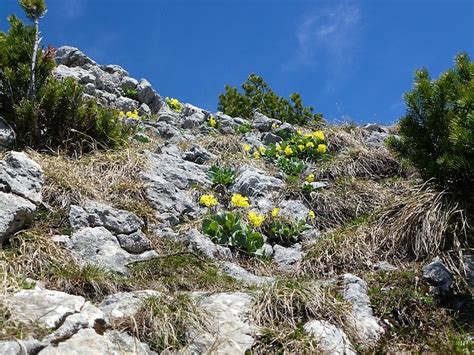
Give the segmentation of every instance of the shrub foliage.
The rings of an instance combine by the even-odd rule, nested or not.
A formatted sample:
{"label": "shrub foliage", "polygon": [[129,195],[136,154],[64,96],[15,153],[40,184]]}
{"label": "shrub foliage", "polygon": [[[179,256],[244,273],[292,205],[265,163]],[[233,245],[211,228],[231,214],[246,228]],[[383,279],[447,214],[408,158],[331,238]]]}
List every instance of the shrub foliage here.
{"label": "shrub foliage", "polygon": [[269,117],[275,118],[284,122],[299,123],[301,124],[313,121],[318,121],[322,120],[322,114],[313,114],[313,108],[303,106],[302,100],[300,94],[294,93],[290,95],[290,100],[279,96],[270,88],[263,78],[255,74],[251,74],[248,78],[242,85],[243,94],[235,87],[225,86],[225,92],[219,96],[219,100],[218,109],[226,114],[234,117],[238,117],[252,118],[255,110]]}
{"label": "shrub foliage", "polygon": [[456,56],[454,68],[445,72],[436,80],[432,80],[427,70],[423,69],[416,72],[414,85],[413,89],[405,94],[407,113],[401,120],[399,124],[400,139],[391,139],[388,143],[399,156],[406,159],[416,167],[424,179],[435,178],[437,184],[454,192],[467,193],[472,198],[474,182],[474,62],[470,61],[467,52]]}
{"label": "shrub foliage", "polygon": [[[86,100],[83,95],[83,87],[72,80],[59,81],[51,75],[55,66],[54,59],[54,48],[38,49],[38,25],[35,21],[35,26],[25,25],[17,16],[9,16],[10,30],[6,33],[0,31],[0,113],[16,132],[18,147],[27,146],[34,148],[54,148],[63,147],[82,152],[99,147],[114,147],[123,142],[133,128],[118,117],[118,112],[100,107],[95,100]],[[36,9],[34,0],[31,6]],[[36,62],[32,65],[33,57]]]}

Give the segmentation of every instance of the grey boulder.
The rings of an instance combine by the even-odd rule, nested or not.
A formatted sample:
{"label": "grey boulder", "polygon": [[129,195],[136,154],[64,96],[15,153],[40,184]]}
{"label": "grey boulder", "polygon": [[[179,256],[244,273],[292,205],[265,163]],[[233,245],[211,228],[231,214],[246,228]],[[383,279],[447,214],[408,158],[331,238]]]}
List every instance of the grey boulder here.
{"label": "grey boulder", "polygon": [[74,231],[87,227],[104,227],[110,231],[117,234],[131,234],[141,229],[144,224],[142,220],[133,213],[123,210],[116,209],[108,205],[93,201],[87,201],[82,206],[72,205],[70,209],[69,219],[71,226]]}
{"label": "grey boulder", "polygon": [[249,166],[244,166],[239,170],[239,174],[232,188],[233,191],[244,195],[253,197],[258,196],[265,196],[270,192],[280,190],[278,189],[284,188],[285,184],[283,181],[274,177],[266,175],[264,172],[256,168]]}
{"label": "grey boulder", "polygon": [[138,254],[132,254],[123,249],[116,237],[104,227],[87,227],[79,230],[72,235],[67,246],[73,256],[80,265],[84,266],[90,264],[102,267],[108,270],[123,274],[128,274],[127,265],[134,262],[145,261],[153,258],[157,256],[156,251],[149,251]]}

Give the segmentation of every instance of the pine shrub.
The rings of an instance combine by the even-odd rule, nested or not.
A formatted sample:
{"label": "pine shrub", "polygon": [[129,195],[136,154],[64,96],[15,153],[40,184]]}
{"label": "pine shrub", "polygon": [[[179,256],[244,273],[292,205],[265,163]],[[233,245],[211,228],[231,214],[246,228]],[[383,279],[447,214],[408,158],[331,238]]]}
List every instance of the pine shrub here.
{"label": "pine shrub", "polygon": [[290,100],[279,96],[270,88],[263,78],[255,74],[251,74],[248,78],[242,85],[243,93],[239,92],[237,88],[229,86],[225,86],[225,92],[219,96],[219,100],[218,109],[228,115],[235,117],[242,117],[251,119],[255,110],[267,116],[285,122],[303,124],[313,122],[318,122],[322,120],[322,114],[313,114],[313,108],[303,106],[302,100],[300,94],[294,93],[290,95]]}
{"label": "pine shrub", "polygon": [[[34,65],[31,63],[37,38],[38,27],[24,24],[18,17],[13,15],[8,18],[10,25],[8,33],[0,32],[0,114],[15,130],[17,138],[17,149],[26,146],[38,149],[64,148],[71,151],[83,153],[96,148],[114,148],[121,144],[134,129],[133,125],[126,124],[117,111],[99,106],[96,101],[84,98],[83,86],[71,79],[61,81],[54,78],[52,72],[55,66],[54,59],[54,48],[38,49]],[[22,1],[25,11],[38,8],[35,1]],[[44,4],[43,0],[38,2]]]}
{"label": "pine shrub", "polygon": [[406,159],[417,168],[423,178],[427,180],[434,178],[434,182],[445,189],[472,200],[474,192],[474,64],[466,53],[462,53],[455,58],[455,66],[444,73],[436,80],[432,80],[426,69],[416,71],[413,89],[404,95],[408,113],[399,121],[399,139],[391,138],[387,144],[402,158]]}

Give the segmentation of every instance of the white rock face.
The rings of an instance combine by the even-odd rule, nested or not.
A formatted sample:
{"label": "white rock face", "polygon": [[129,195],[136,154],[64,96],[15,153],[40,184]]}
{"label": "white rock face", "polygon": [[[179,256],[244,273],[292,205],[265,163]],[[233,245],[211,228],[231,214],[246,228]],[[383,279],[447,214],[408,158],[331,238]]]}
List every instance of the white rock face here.
{"label": "white rock face", "polygon": [[148,346],[142,343],[138,340],[128,335],[114,331],[109,331],[102,335],[97,334],[93,329],[88,328],[79,330],[75,335],[63,342],[59,343],[57,347],[49,346],[38,353],[42,355],[86,355],[93,354],[110,355],[133,354],[141,355],[152,354]]}
{"label": "white rock face", "polygon": [[121,318],[126,317],[133,317],[138,311],[143,302],[146,298],[153,297],[157,297],[161,295],[161,293],[157,291],[151,290],[141,290],[143,291],[127,292],[122,292],[107,296],[98,306],[107,316],[111,321]]}
{"label": "white rock face", "polygon": [[149,251],[138,254],[132,254],[123,249],[114,235],[104,227],[98,227],[94,228],[88,227],[75,232],[70,239],[67,246],[73,256],[80,265],[94,264],[105,268],[109,270],[118,272],[124,274],[128,274],[127,264],[134,262],[148,260],[157,256],[156,251]]}
{"label": "white rock face", "polygon": [[127,211],[117,209],[102,203],[92,201],[88,201],[81,206],[71,205],[69,220],[70,218],[71,227],[76,231],[82,228],[89,227],[104,227],[110,231],[119,234],[129,234],[137,231],[144,225],[143,221],[134,214]]}
{"label": "white rock face", "polygon": [[9,152],[1,162],[0,160],[0,191],[11,193],[29,200],[30,201],[35,204],[39,204],[42,200],[41,189],[44,182],[43,177],[43,172],[40,166],[34,161],[28,158],[25,153],[17,152]]}
{"label": "white rock face", "polygon": [[212,333],[196,334],[191,331],[189,335],[190,343],[188,349],[191,353],[234,354],[243,354],[252,347],[254,341],[255,327],[250,324],[246,318],[246,314],[249,310],[251,302],[251,298],[248,294],[238,292],[234,293],[220,293],[208,296],[195,294],[199,299],[198,303],[211,317]]}
{"label": "white rock face", "polygon": [[193,229],[184,235],[182,239],[188,246],[189,250],[196,252],[200,252],[207,257],[212,259],[220,257],[221,258],[231,258],[232,254],[229,248],[214,244],[210,238],[204,235],[197,230]]}
{"label": "white rock face", "polygon": [[358,337],[363,344],[372,345],[376,344],[384,332],[384,329],[379,325],[378,320],[374,317],[370,302],[369,296],[367,294],[367,283],[360,278],[351,274],[345,274],[343,277],[343,283],[344,287],[343,292],[343,298],[347,301],[352,304],[352,316],[349,320],[353,323],[353,327],[357,332]]}
{"label": "white rock face", "polygon": [[289,271],[295,268],[302,259],[303,255],[300,244],[296,244],[291,247],[285,247],[278,245],[273,245],[273,258],[276,263],[283,269]]}
{"label": "white rock face", "polygon": [[306,323],[304,326],[305,331],[312,335],[318,343],[319,347],[323,354],[344,355],[353,355],[357,354],[345,333],[334,325],[324,320],[314,320]]}
{"label": "white rock face", "polygon": [[260,276],[251,273],[237,264],[230,262],[224,262],[221,266],[221,270],[231,277],[248,285],[261,285],[273,283],[276,279],[272,277]]}
{"label": "white rock face", "polygon": [[240,169],[239,174],[236,180],[232,189],[235,193],[236,192],[240,193],[246,196],[265,196],[270,192],[278,190],[284,187],[285,183],[281,180],[267,175],[262,171],[258,169],[249,166],[245,166]]}
{"label": "white rock face", "polygon": [[18,231],[26,224],[31,222],[36,208],[36,206],[28,200],[13,194],[7,194],[0,191],[0,244],[11,235]]}
{"label": "white rock face", "polygon": [[62,292],[49,290],[22,290],[7,298],[6,303],[12,315],[12,320],[27,323],[38,323],[48,328],[54,329],[68,316],[75,313],[79,313],[86,302],[83,297],[70,295]]}

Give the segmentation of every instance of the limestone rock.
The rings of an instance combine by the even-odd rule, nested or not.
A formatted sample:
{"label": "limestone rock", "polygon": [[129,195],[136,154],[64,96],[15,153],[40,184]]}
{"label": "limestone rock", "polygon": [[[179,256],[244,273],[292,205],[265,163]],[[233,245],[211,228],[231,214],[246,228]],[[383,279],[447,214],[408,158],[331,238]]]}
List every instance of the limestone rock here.
{"label": "limestone rock", "polygon": [[131,254],[121,247],[116,237],[109,231],[103,227],[86,227],[74,233],[70,239],[68,247],[78,263],[81,265],[93,264],[104,268],[113,271],[123,274],[129,273],[126,265],[133,262],[143,261],[148,260],[157,256],[156,252],[152,251],[148,251],[140,254]]}
{"label": "limestone rock", "polygon": [[69,220],[74,231],[87,227],[104,227],[113,233],[122,234],[131,234],[141,229],[144,224],[142,220],[133,213],[123,210],[116,209],[108,205],[101,203],[92,201],[88,201],[81,206],[72,205],[70,209]]}
{"label": "limestone rock", "polygon": [[224,262],[221,266],[222,271],[223,271],[228,275],[235,279],[244,283],[248,285],[260,285],[272,283],[276,280],[273,277],[259,276],[253,274],[236,264],[231,262]]}
{"label": "limestone rock", "polygon": [[142,103],[149,104],[153,101],[155,94],[155,93],[151,85],[146,79],[141,79],[136,88],[137,90],[138,96],[138,100]]}
{"label": "limestone rock", "polygon": [[353,355],[357,354],[344,331],[338,328],[334,325],[324,320],[313,320],[306,323],[304,326],[305,331],[312,335],[318,343],[319,347],[323,354],[346,355]]}
{"label": "limestone rock", "polygon": [[230,258],[231,254],[230,249],[213,243],[210,238],[202,234],[198,230],[194,229],[184,235],[183,239],[186,244],[188,244],[189,249],[194,252],[199,252],[211,259],[220,257],[221,258]]}
{"label": "limestone rock", "polygon": [[246,315],[250,310],[251,302],[251,298],[248,294],[237,292],[235,293],[219,293],[208,296],[196,295],[198,298],[198,305],[211,315],[210,323],[213,329],[212,333],[197,334],[191,330],[189,336],[191,342],[188,347],[191,353],[239,354],[243,354],[250,350],[254,342],[255,327],[246,319]]}
{"label": "limestone rock", "polygon": [[67,46],[62,46],[56,50],[55,60],[57,64],[61,64],[65,65],[69,67],[82,67],[87,64],[95,65],[96,63],[82,52],[78,49],[73,47]]}
{"label": "limestone rock", "polygon": [[121,247],[130,253],[135,254],[139,254],[151,249],[152,246],[150,241],[142,231],[139,230],[130,234],[117,234],[117,238]]}
{"label": "limestone rock", "polygon": [[100,310],[104,312],[111,321],[121,318],[132,317],[138,312],[144,300],[151,297],[156,297],[160,296],[160,292],[152,290],[141,290],[143,291],[125,292],[121,292],[107,296],[99,305]]}
{"label": "limestone rock", "polygon": [[58,346],[49,346],[38,353],[41,355],[62,355],[66,354],[71,355],[99,354],[108,355],[130,354],[145,355],[152,354],[148,346],[137,339],[126,334],[115,331],[107,331],[104,335],[100,335],[90,328],[80,330],[70,338],[58,344]]}
{"label": "limestone rock", "polygon": [[53,329],[57,327],[67,317],[75,313],[79,313],[85,304],[85,298],[78,296],[70,295],[62,292],[49,290],[22,290],[9,297],[6,301],[7,306],[11,314],[11,320],[28,324],[33,323],[37,323],[43,325],[48,328]]}
{"label": "limestone rock", "polygon": [[280,210],[280,215],[290,220],[297,221],[302,220],[306,220],[309,212],[309,208],[304,205],[304,203],[298,200],[286,200],[281,202],[279,206]]}
{"label": "limestone rock", "polygon": [[285,183],[281,180],[267,175],[262,171],[253,167],[247,166],[243,166],[240,170],[237,178],[232,189],[234,191],[246,196],[264,196],[273,191],[278,190],[284,187]]}
{"label": "limestone rock", "polygon": [[35,204],[39,204],[42,200],[41,191],[44,180],[43,179],[43,172],[40,166],[34,161],[28,158],[25,153],[19,152],[9,152],[1,162],[0,160],[0,191],[17,195],[29,200]]}
{"label": "limestone rock", "polygon": [[351,274],[345,274],[343,277],[343,298],[351,304],[352,304],[352,315],[349,319],[353,324],[354,329],[357,331],[357,335],[362,344],[370,346],[376,344],[385,331],[379,324],[373,313],[370,302],[370,299],[367,293],[367,283],[360,278]]}
{"label": "limestone rock", "polygon": [[296,267],[298,263],[302,260],[303,253],[302,253],[300,244],[296,244],[291,247],[287,248],[279,245],[274,245],[273,248],[274,253],[273,254],[273,259],[279,266],[285,270],[289,271]]}
{"label": "limestone rock", "polygon": [[33,203],[26,199],[12,194],[7,194],[0,191],[0,244],[10,236],[21,229],[32,221],[36,207]]}
{"label": "limestone rock", "polygon": [[4,341],[0,341],[0,354],[5,355],[17,355],[36,354],[47,345],[34,339],[23,339],[25,340]]}
{"label": "limestone rock", "polygon": [[253,127],[258,130],[262,132],[267,132],[271,130],[273,125],[279,125],[281,122],[277,120],[268,117],[264,115],[257,112],[254,115],[253,123]]}

